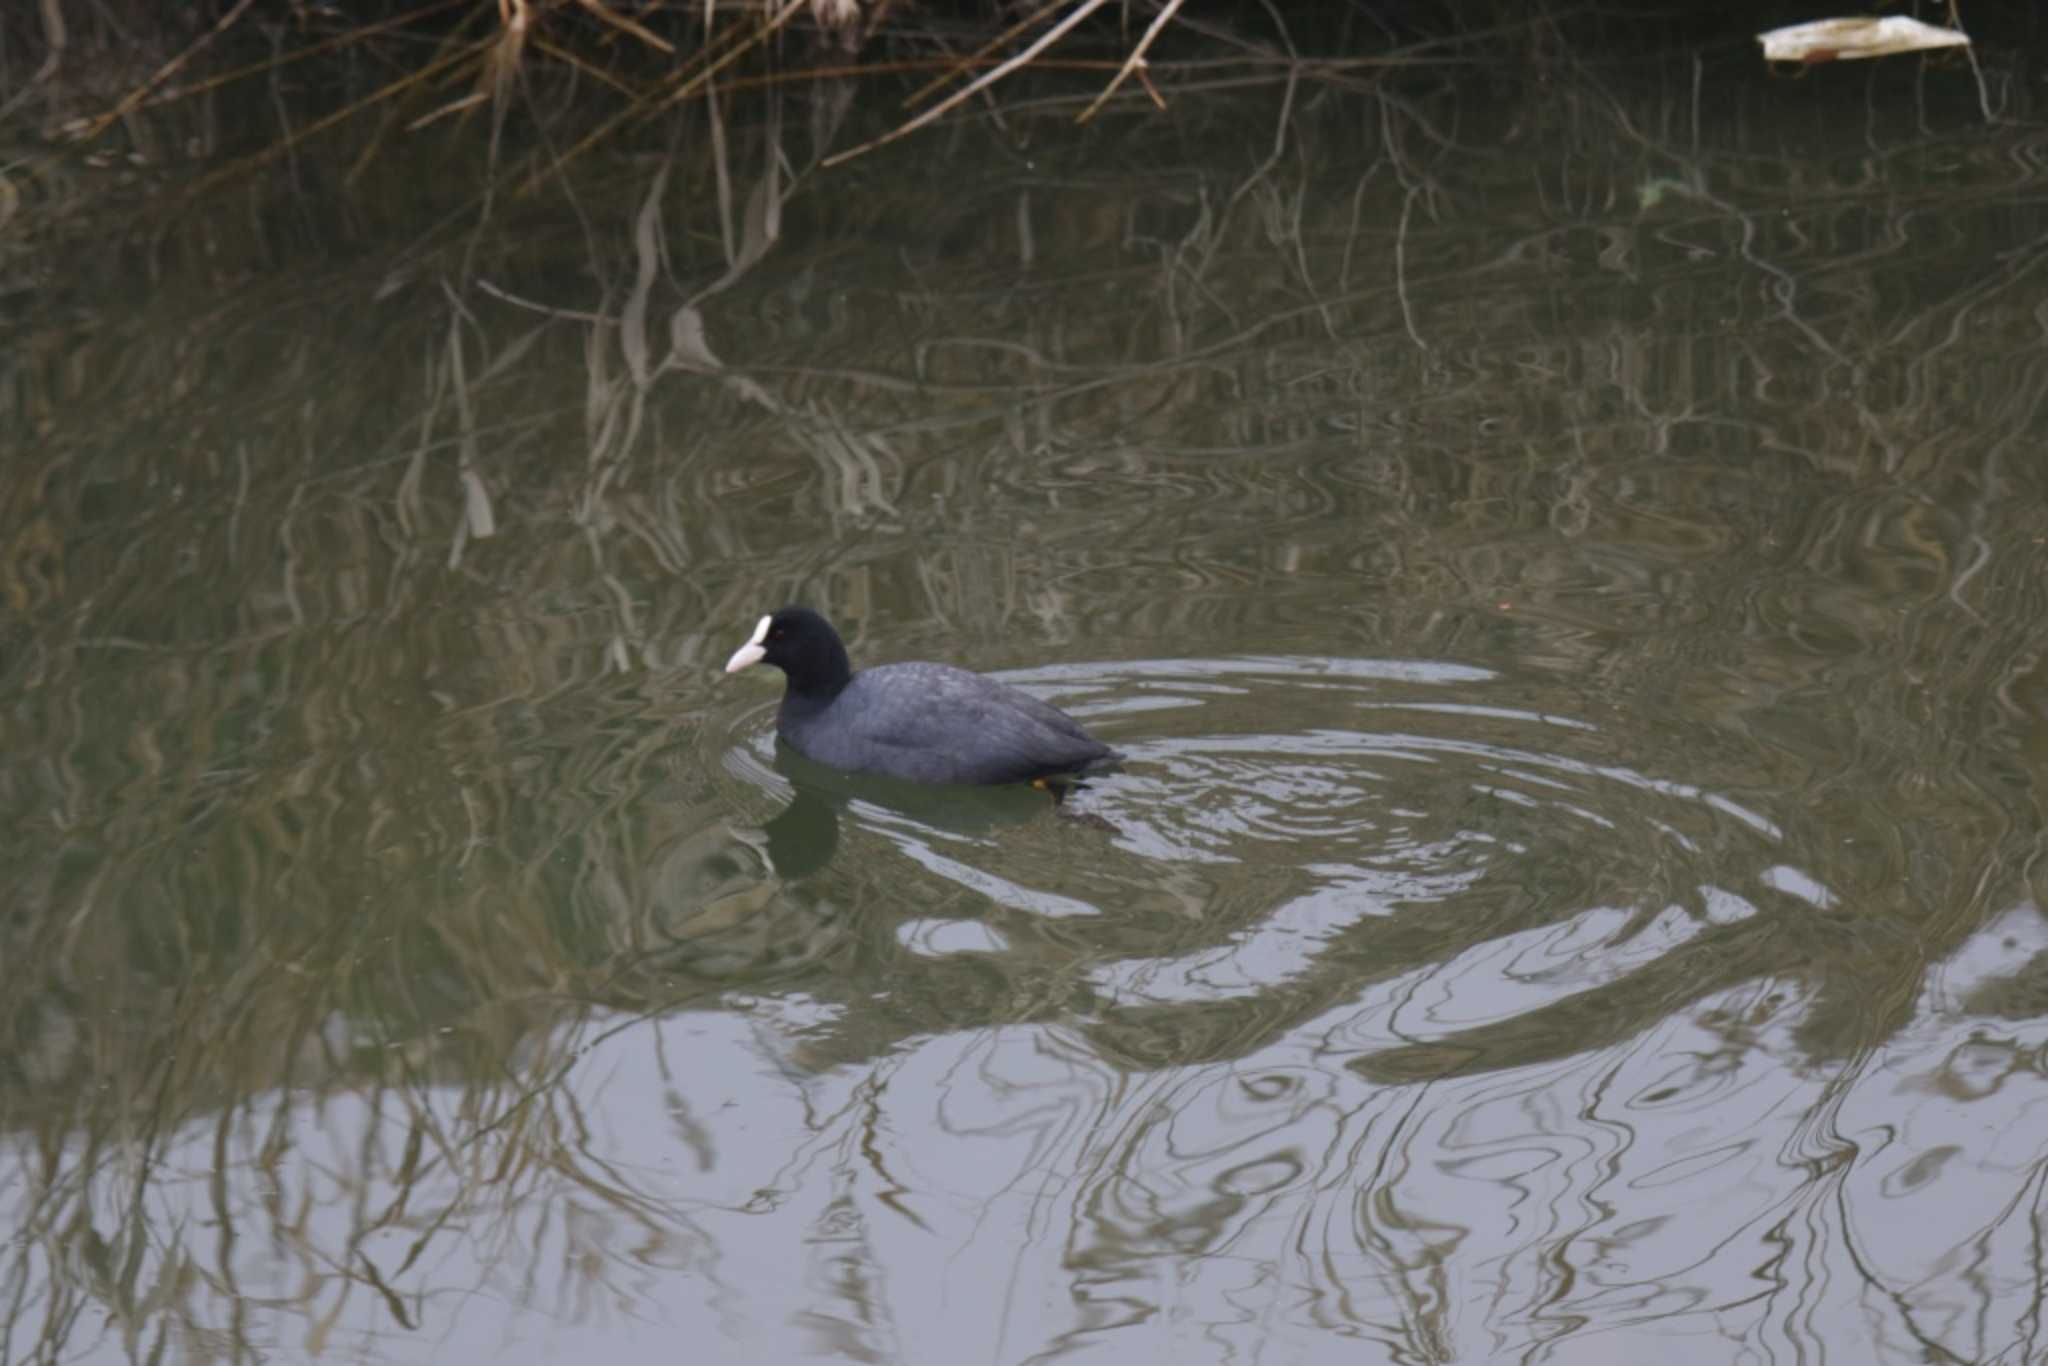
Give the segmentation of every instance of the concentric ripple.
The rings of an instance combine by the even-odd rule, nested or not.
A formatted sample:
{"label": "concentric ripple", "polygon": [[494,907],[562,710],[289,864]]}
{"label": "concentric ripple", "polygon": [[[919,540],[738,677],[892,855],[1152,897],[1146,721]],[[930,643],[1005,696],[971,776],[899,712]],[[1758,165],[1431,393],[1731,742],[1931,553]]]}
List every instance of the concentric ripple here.
{"label": "concentric ripple", "polygon": [[[843,865],[895,864],[886,875],[904,905],[991,918],[1097,920],[1084,974],[1094,996],[1112,1011],[1250,999],[1280,1022],[1307,1004],[1401,972],[1430,972],[1437,984],[1377,1041],[1401,1048],[1542,1009],[1628,975],[1715,927],[1746,919],[1767,899],[1824,908],[1831,898],[1819,877],[1791,866],[1777,822],[1739,797],[1659,770],[1659,738],[1646,724],[1615,728],[1602,707],[1555,683],[1446,662],[1266,656],[1064,665],[1004,677],[1068,709],[1130,756],[1123,771],[1093,783],[1057,815],[1036,794],[878,794],[856,779],[828,781]],[[811,788],[778,772],[765,709],[736,723],[744,741],[727,752],[729,773],[781,801]]]}

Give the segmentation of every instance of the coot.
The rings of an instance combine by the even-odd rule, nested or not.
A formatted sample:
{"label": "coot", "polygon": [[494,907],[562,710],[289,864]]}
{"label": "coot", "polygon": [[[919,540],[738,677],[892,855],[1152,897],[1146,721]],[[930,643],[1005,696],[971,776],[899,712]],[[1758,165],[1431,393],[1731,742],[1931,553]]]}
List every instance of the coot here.
{"label": "coot", "polygon": [[921,783],[986,785],[1045,780],[1078,773],[1123,757],[1091,736],[1066,713],[1022,691],[968,671],[936,663],[891,664],[854,672],[840,636],[822,615],[803,607],[788,607],[762,618],[748,641],[733,654],[725,669],[730,674],[764,661],[781,669],[788,681],[777,719],[779,737],[808,759],[842,770],[881,774]]}

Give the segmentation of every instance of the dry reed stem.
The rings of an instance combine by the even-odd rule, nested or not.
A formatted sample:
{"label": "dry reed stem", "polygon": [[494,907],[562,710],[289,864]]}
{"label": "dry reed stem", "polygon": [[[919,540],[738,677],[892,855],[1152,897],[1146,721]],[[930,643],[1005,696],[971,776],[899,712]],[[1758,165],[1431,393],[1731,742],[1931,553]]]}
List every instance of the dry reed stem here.
{"label": "dry reed stem", "polygon": [[273,161],[307,139],[341,123],[403,90],[422,83],[452,66],[488,50],[488,43],[457,50],[295,131],[281,142],[233,163],[203,178],[189,192],[195,195],[214,187],[236,174]]}
{"label": "dry reed stem", "polygon": [[[497,39],[492,42],[484,54],[476,96],[488,93],[497,115],[494,123],[492,144],[494,152],[511,91],[517,76],[531,27],[531,15],[526,0],[501,0],[501,6],[508,4],[512,7]],[[456,105],[465,106],[473,101],[457,100]],[[438,111],[426,119],[440,116]]]}
{"label": "dry reed stem", "polygon": [[1085,0],[1072,13],[1026,49],[925,112],[886,134],[849,150],[823,159],[819,165],[830,168],[891,142],[932,122],[1033,59],[1101,7],[1107,0]]}
{"label": "dry reed stem", "polygon": [[595,65],[580,54],[537,36],[528,40],[533,49],[543,53],[600,83],[608,86],[630,100],[638,100],[644,97],[642,93],[611,72]]}
{"label": "dry reed stem", "polygon": [[809,6],[810,0],[790,0],[771,19],[756,30],[752,36],[668,95],[656,106],[656,110],[680,103],[689,98],[716,74],[781,30],[799,13]]}
{"label": "dry reed stem", "polygon": [[630,17],[621,15],[605,6],[601,0],[579,0],[580,4],[603,21],[637,38],[667,55],[675,55],[674,45],[652,32]]}
{"label": "dry reed stem", "polygon": [[315,41],[292,51],[206,77],[188,85],[175,86],[141,102],[140,107],[154,106],[188,98],[230,85],[251,76],[268,74],[300,61],[358,43],[386,31],[405,27],[442,10],[465,4],[469,0],[431,0],[419,8],[390,18],[367,23],[343,33]]}
{"label": "dry reed stem", "polygon": [[643,118],[688,98],[719,72],[764,42],[783,27],[808,4],[810,0],[790,0],[769,21],[744,39],[733,40],[725,53],[713,60],[706,56],[717,44],[707,44],[706,53],[700,54],[697,63],[702,68],[686,78],[678,88],[658,98],[650,96],[609,118],[553,160],[549,165],[535,171],[523,181],[517,192],[521,194],[531,193],[575,159],[608,137],[629,120]]}
{"label": "dry reed stem", "polygon": [[1150,25],[1115,77],[1097,98],[1077,117],[1077,122],[1088,122],[1116,92],[1128,77],[1137,73],[1155,103],[1163,110],[1165,105],[1163,100],[1145,77],[1146,66],[1145,55],[1148,49],[1181,8],[1183,0],[1169,0]]}
{"label": "dry reed stem", "polygon": [[109,126],[134,112],[153,91],[229,28],[250,8],[255,0],[238,0],[234,7],[219,19],[210,30],[164,64],[155,74],[88,125],[82,140],[96,139]]}
{"label": "dry reed stem", "polygon": [[1049,0],[1044,6],[1014,24],[969,56],[952,61],[942,73],[904,99],[903,107],[912,108],[921,103],[930,95],[968,69],[986,63],[996,52],[1059,8],[1065,0]]}
{"label": "dry reed stem", "polygon": [[[629,120],[642,119],[693,96],[736,62],[759,47],[801,13],[809,0],[787,0],[756,27],[734,26],[708,40],[661,92],[645,92],[572,50],[540,37],[535,0],[496,0],[501,31],[494,40],[476,44],[384,86],[201,183],[208,189],[226,175],[264,165],[315,135],[474,56],[481,59],[478,90],[434,108],[403,125],[414,130],[493,98],[501,112],[516,65],[536,50],[624,95],[630,104],[523,181],[518,192],[529,192]],[[821,165],[835,165],[912,132],[1029,63],[1065,70],[1114,70],[1112,80],[1077,117],[1092,119],[1134,76],[1154,104],[1164,110],[1165,102],[1151,80],[1145,54],[1180,12],[1185,0],[1169,0],[1126,59],[1044,60],[1046,50],[1101,7],[1105,0],[1087,0],[1023,51],[1005,59],[935,107],[884,136],[825,159]],[[92,123],[85,137],[94,137],[136,108],[188,97],[395,29],[466,1],[433,0],[409,12],[166,92],[163,84],[253,6],[254,0],[240,0],[211,30]],[[940,74],[905,100],[915,106],[952,79],[990,60],[994,52],[1057,10],[1063,0],[1052,0],[970,56],[946,59]],[[768,88],[788,83],[920,69],[931,62],[903,61],[874,65],[856,64],[738,78],[732,88]],[[675,45],[600,0],[574,0],[599,20],[663,52],[674,53]],[[1332,74],[1346,68],[1395,64],[1381,57],[1328,64]],[[1233,64],[1204,62],[1195,67]]]}

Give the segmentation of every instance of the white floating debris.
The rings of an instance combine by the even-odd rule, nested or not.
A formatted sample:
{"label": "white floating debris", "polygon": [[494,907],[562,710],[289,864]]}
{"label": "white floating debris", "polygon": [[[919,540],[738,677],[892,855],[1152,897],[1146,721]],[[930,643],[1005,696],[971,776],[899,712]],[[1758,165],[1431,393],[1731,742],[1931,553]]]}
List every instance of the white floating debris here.
{"label": "white floating debris", "polygon": [[1766,60],[1805,63],[1870,58],[1908,52],[1967,45],[1969,36],[1957,30],[1933,26],[1905,16],[1830,18],[1771,30],[1758,35]]}

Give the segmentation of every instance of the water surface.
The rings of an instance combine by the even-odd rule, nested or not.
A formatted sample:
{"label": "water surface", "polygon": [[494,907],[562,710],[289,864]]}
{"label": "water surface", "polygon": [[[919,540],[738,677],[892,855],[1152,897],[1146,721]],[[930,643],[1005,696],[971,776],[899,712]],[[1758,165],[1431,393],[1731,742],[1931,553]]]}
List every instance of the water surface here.
{"label": "water surface", "polygon": [[[731,280],[700,173],[622,152],[584,167],[578,195],[510,205],[458,237],[369,220],[341,254],[275,226],[261,262],[174,252],[112,303],[23,321],[5,402],[16,449],[0,515],[7,747],[0,1188],[5,1353],[12,1360],[642,1361],[1173,1362],[2008,1361],[2042,1354],[2042,772],[2048,756],[2042,135],[2024,107],[1989,126],[1961,67],[1773,80],[1726,59],[1714,101],[1622,71],[1524,87],[1461,76],[1038,134],[1027,152],[974,122],[790,183],[780,241]],[[718,670],[761,612],[800,597],[841,622],[857,661],[945,658],[1058,700],[1131,758],[1058,812],[1030,794],[905,796],[777,760],[770,679]],[[744,188],[780,131],[736,132]]]}

